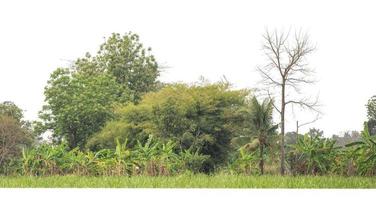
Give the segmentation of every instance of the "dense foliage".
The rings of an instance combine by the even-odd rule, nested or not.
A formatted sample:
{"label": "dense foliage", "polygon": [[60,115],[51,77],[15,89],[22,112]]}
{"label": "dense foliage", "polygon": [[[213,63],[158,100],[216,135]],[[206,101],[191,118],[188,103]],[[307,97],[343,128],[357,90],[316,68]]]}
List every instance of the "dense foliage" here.
{"label": "dense foliage", "polygon": [[225,163],[231,148],[230,141],[236,134],[249,133],[250,129],[249,116],[248,114],[250,109],[247,101],[248,91],[244,90],[230,90],[228,84],[222,83],[216,84],[207,84],[190,86],[182,84],[178,84],[167,86],[159,91],[146,94],[140,103],[136,105],[132,104],[123,107],[119,107],[116,112],[118,116],[116,120],[108,123],[102,130],[102,131],[89,140],[88,147],[93,150],[97,150],[103,148],[113,147],[115,139],[126,140],[130,141],[130,147],[134,146],[137,140],[144,141],[147,135],[151,134],[163,141],[174,141],[177,145],[177,150],[189,150],[210,156],[203,167],[202,171],[209,171],[213,170],[215,166]]}
{"label": "dense foliage", "polygon": [[297,143],[293,147],[293,151],[289,152],[288,157],[291,168],[292,174],[301,174],[308,175],[325,174],[329,172],[335,159],[337,147],[336,149],[334,145],[336,141],[329,139],[320,137],[319,135],[312,135],[306,134],[303,136],[299,136]]}
{"label": "dense foliage", "polygon": [[77,60],[76,65],[77,68],[80,72],[91,75],[105,73],[114,77],[117,83],[126,89],[131,101],[137,103],[146,92],[153,91],[158,85],[157,79],[159,75],[159,66],[151,52],[151,48],[144,49],[142,42],[140,43],[138,35],[131,32],[122,35],[114,33],[101,45],[97,55],[91,56],[88,52],[85,57]]}
{"label": "dense foliage", "polygon": [[119,176],[142,175],[152,176],[171,175],[181,173],[188,170],[192,172],[198,172],[198,168],[208,157],[197,153],[191,152],[189,150],[176,153],[174,151],[175,144],[171,141],[164,144],[154,140],[152,136],[143,144],[139,143],[132,149],[127,148],[126,142],[122,144],[117,139],[117,146],[113,149],[102,149],[96,152],[83,152],[76,148],[71,151],[65,144],[55,145],[44,144],[35,148],[23,151],[23,157],[19,164],[18,172],[24,175],[42,176],[49,175],[66,175],[66,174],[86,176]]}
{"label": "dense foliage", "polygon": [[40,115],[40,121],[36,123],[36,131],[42,133],[48,130],[53,132],[54,140],[59,143],[63,140],[68,141],[69,147],[72,149],[78,146],[82,149],[86,144],[88,138],[93,134],[99,131],[105,123],[113,117],[113,108],[115,104],[120,104],[130,102],[136,103],[140,100],[141,95],[149,91],[153,91],[157,86],[156,78],[158,77],[159,73],[158,65],[149,49],[144,49],[137,35],[132,33],[128,33],[122,36],[119,34],[113,34],[101,45],[97,55],[92,57],[88,52],[84,58],[79,58],[71,68],[59,68],[52,73],[45,89],[45,105]]}
{"label": "dense foliage", "polygon": [[47,104],[40,116],[43,121],[38,124],[38,127],[42,133],[47,130],[51,130],[55,141],[60,142],[65,139],[68,143],[70,148],[80,147],[81,148],[86,144],[86,140],[94,133],[100,130],[107,120],[112,119],[112,110],[114,102],[122,102],[127,97],[121,96],[122,90],[112,76],[104,75],[89,76],[67,69],[59,69],[52,73],[52,74],[45,91],[46,100]]}
{"label": "dense foliage", "polygon": [[362,175],[372,175],[372,176],[376,174],[376,136],[371,136],[369,132],[367,123],[365,123],[364,126],[364,130],[362,133],[362,139],[359,141],[348,144],[347,147],[355,147],[352,152],[352,157],[356,165],[358,172]]}

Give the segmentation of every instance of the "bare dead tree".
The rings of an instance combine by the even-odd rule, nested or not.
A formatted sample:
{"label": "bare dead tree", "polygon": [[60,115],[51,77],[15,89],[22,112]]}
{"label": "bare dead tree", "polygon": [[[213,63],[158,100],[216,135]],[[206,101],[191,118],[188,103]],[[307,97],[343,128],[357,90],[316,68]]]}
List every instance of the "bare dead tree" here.
{"label": "bare dead tree", "polygon": [[[306,57],[314,51],[315,47],[310,44],[308,35],[301,32],[297,32],[293,35],[275,31],[271,33],[267,30],[263,36],[264,40],[263,50],[268,62],[265,66],[259,67],[257,69],[263,78],[261,83],[265,86],[264,90],[270,99],[274,99],[274,103],[273,106],[280,116],[280,125],[281,133],[280,144],[281,162],[280,171],[281,175],[285,175],[285,151],[284,147],[285,123],[286,106],[299,106],[300,108],[307,109],[319,113],[318,107],[318,97],[312,101],[310,98],[291,98],[291,95],[296,94],[301,94],[300,87],[304,84],[311,84],[315,82],[311,77],[314,72],[307,64]],[[276,101],[277,98],[280,101]]]}

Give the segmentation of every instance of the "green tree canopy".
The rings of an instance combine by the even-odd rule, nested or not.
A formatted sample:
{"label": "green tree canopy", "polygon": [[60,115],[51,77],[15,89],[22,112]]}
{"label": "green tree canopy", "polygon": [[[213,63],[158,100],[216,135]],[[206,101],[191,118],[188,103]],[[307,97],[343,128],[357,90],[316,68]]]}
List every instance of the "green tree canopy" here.
{"label": "green tree canopy", "polygon": [[84,146],[88,137],[92,134],[100,130],[107,120],[112,118],[112,109],[115,102],[124,102],[128,99],[124,95],[123,88],[117,83],[114,78],[106,74],[89,75],[77,73],[76,71],[66,68],[60,68],[52,73],[45,90],[46,104],[40,114],[42,121],[38,123],[39,131],[43,132],[47,130],[51,130],[56,141],[66,140],[71,148]]}
{"label": "green tree canopy", "polygon": [[76,65],[79,71],[90,74],[107,73],[115,78],[116,82],[129,90],[130,94],[131,100],[136,103],[141,99],[141,96],[147,92],[152,91],[156,88],[158,84],[157,79],[159,75],[159,66],[151,52],[151,48],[145,49],[139,40],[139,36],[131,32],[121,35],[114,32],[100,47],[98,54],[92,57],[88,52],[85,57],[77,60]]}
{"label": "green tree canopy", "polygon": [[22,109],[21,109],[16,105],[13,102],[9,101],[5,101],[2,103],[0,103],[0,115],[7,116],[8,116],[14,119],[20,123],[23,117],[23,113]]}

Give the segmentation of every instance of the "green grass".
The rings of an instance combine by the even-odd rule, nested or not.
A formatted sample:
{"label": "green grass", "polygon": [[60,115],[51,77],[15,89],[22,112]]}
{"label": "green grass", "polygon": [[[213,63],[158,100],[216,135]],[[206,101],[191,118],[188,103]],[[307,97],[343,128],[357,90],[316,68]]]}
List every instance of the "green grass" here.
{"label": "green grass", "polygon": [[0,177],[0,187],[5,188],[376,188],[376,178],[372,177],[332,177],[328,176],[318,177],[293,177],[287,176],[283,177],[279,176],[243,176],[221,175],[210,176],[202,175],[181,175],[183,176],[165,177],[145,177],[141,176],[133,177],[89,177],[67,176],[37,177]]}

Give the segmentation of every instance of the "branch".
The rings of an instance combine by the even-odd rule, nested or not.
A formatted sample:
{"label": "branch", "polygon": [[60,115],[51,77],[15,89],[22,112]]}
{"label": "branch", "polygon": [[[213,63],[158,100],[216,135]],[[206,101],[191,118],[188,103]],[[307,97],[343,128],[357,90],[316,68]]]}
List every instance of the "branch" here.
{"label": "branch", "polygon": [[299,125],[298,124],[298,128],[299,128],[306,125],[311,124],[315,122],[320,119],[320,113],[317,113],[316,117],[311,121],[303,123]]}
{"label": "branch", "polygon": [[293,100],[287,101],[286,100],[285,105],[292,104],[298,105],[303,108],[307,108],[314,111],[318,113],[322,113],[316,108],[319,107],[318,102],[318,97],[315,98],[317,99],[313,102],[309,102],[305,99],[304,99],[297,101]]}
{"label": "branch", "polygon": [[275,85],[281,86],[282,84],[275,80],[264,71],[259,67],[257,67],[257,69],[260,73],[261,71],[261,73],[264,78],[264,79],[268,80]]}
{"label": "branch", "polygon": [[285,45],[284,44],[287,39],[288,38],[283,35],[285,34],[281,34],[279,38],[278,35],[275,31],[274,36],[275,37],[274,41],[268,30],[266,30],[266,34],[263,36],[266,41],[267,41],[267,45],[264,45],[264,49],[271,51],[271,53],[275,56],[275,60],[271,57],[270,57],[269,53],[266,53],[268,57],[271,62],[275,63],[277,69],[282,77],[284,76],[282,69],[280,54],[281,54],[281,47]]}
{"label": "branch", "polygon": [[302,78],[289,78],[285,80],[287,81],[285,82],[288,82],[292,84],[301,83],[312,84],[316,82],[314,80],[310,80]]}
{"label": "branch", "polygon": [[273,98],[272,98],[270,93],[269,90],[267,90],[268,96],[271,101],[272,105],[277,111],[280,115],[282,113],[277,107],[274,103],[273,99],[272,101]]}

